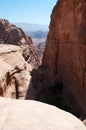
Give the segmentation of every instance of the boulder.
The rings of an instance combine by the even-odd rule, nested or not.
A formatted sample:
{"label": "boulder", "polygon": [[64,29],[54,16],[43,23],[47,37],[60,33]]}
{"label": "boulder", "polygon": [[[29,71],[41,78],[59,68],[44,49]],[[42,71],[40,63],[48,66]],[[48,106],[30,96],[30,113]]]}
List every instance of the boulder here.
{"label": "boulder", "polygon": [[20,47],[12,45],[0,44],[0,96],[8,97],[13,98],[20,99],[18,98],[24,99],[26,97],[27,91],[29,87],[31,76],[30,77],[30,72],[32,69],[31,65],[28,64],[25,60],[22,55],[22,49]]}
{"label": "boulder", "polygon": [[59,109],[53,106],[39,102],[30,100],[26,101],[27,100],[18,100],[8,99],[0,98],[0,130],[19,130],[29,130],[27,129],[34,130],[86,130],[86,128],[80,120],[73,116],[73,115]]}

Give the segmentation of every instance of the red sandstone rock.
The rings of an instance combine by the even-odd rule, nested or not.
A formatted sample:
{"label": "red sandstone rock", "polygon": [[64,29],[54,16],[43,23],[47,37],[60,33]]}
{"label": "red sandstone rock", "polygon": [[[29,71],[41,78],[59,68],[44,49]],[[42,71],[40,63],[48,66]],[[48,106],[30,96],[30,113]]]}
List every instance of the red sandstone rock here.
{"label": "red sandstone rock", "polygon": [[69,88],[73,94],[76,98],[79,104],[85,112],[86,114],[86,0],[59,0],[53,10],[51,17],[50,28],[47,40],[47,45],[46,45],[44,53],[43,61],[42,65],[47,66],[47,75],[49,80],[48,85],[53,84],[56,82],[62,82],[64,86],[64,91],[66,95],[67,95],[69,100],[72,100],[72,98],[70,94],[68,94]]}
{"label": "red sandstone rock", "polygon": [[81,121],[72,115],[67,112],[61,110],[53,106],[50,106],[50,105],[35,101],[31,101],[19,100],[8,99],[0,98],[0,130],[25,130],[23,129],[28,130],[86,130],[86,128]]}

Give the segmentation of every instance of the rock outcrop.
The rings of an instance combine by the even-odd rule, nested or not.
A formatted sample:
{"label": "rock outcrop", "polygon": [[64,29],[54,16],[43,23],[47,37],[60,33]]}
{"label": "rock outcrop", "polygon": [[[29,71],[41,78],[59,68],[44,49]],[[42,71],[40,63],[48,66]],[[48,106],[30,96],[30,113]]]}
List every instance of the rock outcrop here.
{"label": "rock outcrop", "polygon": [[35,67],[39,65],[40,64],[39,57],[36,51],[36,50],[33,45],[31,38],[24,33],[22,29],[17,27],[14,25],[10,24],[8,20],[2,19],[0,19],[0,39],[1,43],[4,42],[2,43],[8,44],[17,45],[21,47],[23,51],[23,55],[26,61]]}
{"label": "rock outcrop", "polygon": [[9,99],[0,98],[0,130],[19,130],[26,130],[30,129],[31,130],[86,130],[86,128],[81,121],[72,115],[57,108],[53,106],[48,105],[40,102],[32,101],[17,100]]}
{"label": "rock outcrop", "polygon": [[[46,77],[48,77],[48,81],[47,84],[52,86],[56,83],[60,82],[63,84],[64,88],[64,92],[67,97],[69,97],[67,99],[72,101],[73,104],[76,101],[72,100],[74,95],[77,100],[80,106],[82,106],[82,108],[86,113],[86,11],[86,0],[59,0],[54,8],[51,16],[51,20],[49,30],[50,28],[47,40],[47,44],[45,48],[42,65],[47,68],[46,69],[45,71],[46,73]],[[73,97],[69,92],[69,89],[73,93]]]}
{"label": "rock outcrop", "polygon": [[83,122],[83,123],[86,127],[86,118]]}
{"label": "rock outcrop", "polygon": [[31,75],[30,77],[30,72],[32,69],[32,68],[25,60],[22,55],[22,49],[20,47],[12,45],[0,44],[0,96],[8,97],[13,98],[20,99],[18,98],[23,99],[26,97],[27,91],[30,83]]}

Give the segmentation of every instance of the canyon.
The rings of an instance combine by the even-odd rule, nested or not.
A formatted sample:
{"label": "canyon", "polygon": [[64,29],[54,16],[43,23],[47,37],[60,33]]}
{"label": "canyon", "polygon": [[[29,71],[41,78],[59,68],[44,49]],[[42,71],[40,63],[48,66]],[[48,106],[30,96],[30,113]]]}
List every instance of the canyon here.
{"label": "canyon", "polygon": [[[64,104],[60,103],[62,109],[62,105],[65,110],[64,105],[65,105],[66,109],[76,115],[80,118],[84,115],[86,118],[86,72],[85,74],[86,62],[85,58],[86,52],[86,44],[85,46],[86,38],[86,25],[85,27],[86,19],[85,11],[86,9],[86,2],[85,0],[81,0],[77,1],[73,0],[67,1],[69,0],[59,0],[53,10],[51,16],[51,20],[49,28],[49,31],[43,56],[42,65],[38,68],[37,72],[36,70],[33,71],[33,75],[32,79],[33,83],[31,90],[32,93],[33,91],[34,98],[32,98],[38,100],[46,102],[52,104],[57,100],[58,102],[60,101],[62,97],[62,101],[66,103]],[[57,103],[53,104],[58,106],[58,103],[56,104]],[[57,95],[61,96],[57,98]],[[31,98],[30,96],[28,97]],[[30,94],[30,90],[29,93]]]}
{"label": "canyon", "polygon": [[[86,129],[82,123],[76,119],[73,118],[71,114],[63,111],[59,111],[58,107],[73,114],[82,120],[86,119],[86,57],[85,59],[86,53],[86,13],[85,14],[86,8],[86,0],[58,0],[53,10],[51,15],[51,19],[49,27],[49,31],[46,42],[45,49],[44,48],[42,62],[40,56],[37,51],[30,36],[27,36],[22,29],[15,26],[16,25],[10,24],[8,20],[2,19],[0,21],[0,67],[0,96],[12,98],[17,99],[27,99],[27,101],[19,100],[19,101],[11,99],[0,98],[1,105],[1,111],[5,111],[6,115],[10,115],[10,118],[0,113],[4,118],[2,121],[2,127],[5,120],[7,124],[6,128],[12,129],[10,124],[11,122],[11,117],[14,121],[13,125],[15,130],[15,115],[7,114],[10,108],[14,108],[15,112],[18,116],[20,122],[20,116],[25,117],[28,113],[31,117],[30,112],[40,113],[42,116],[42,118],[36,116],[33,118],[31,118],[31,123],[33,122],[37,122],[41,119],[41,120],[45,121],[46,116],[43,116],[42,112],[47,109],[47,112],[43,115],[49,116],[48,122],[48,126],[42,123],[40,129],[44,128],[49,130],[52,128],[53,130],[60,129],[70,129],[74,130],[79,129],[84,130]],[[56,115],[57,117],[56,121],[52,123],[49,119],[51,119],[50,112],[51,114],[51,108],[53,112],[54,110],[53,116]],[[64,128],[62,124],[56,126],[57,122],[64,123]],[[26,111],[25,115],[21,114],[22,110]],[[7,111],[2,108],[7,105]],[[29,123],[33,130],[35,128]],[[48,104],[55,105],[53,106],[48,106]],[[39,124],[38,122],[37,125],[36,128],[38,128]],[[73,125],[70,121],[74,121]],[[59,122],[58,114],[60,118],[61,117]],[[27,116],[26,123],[29,117]],[[52,125],[49,129],[49,124]],[[39,103],[43,101],[45,103]],[[12,103],[13,106],[9,105]],[[14,106],[18,106],[17,108]],[[22,126],[20,129],[22,130]],[[35,100],[37,101],[30,101]]]}

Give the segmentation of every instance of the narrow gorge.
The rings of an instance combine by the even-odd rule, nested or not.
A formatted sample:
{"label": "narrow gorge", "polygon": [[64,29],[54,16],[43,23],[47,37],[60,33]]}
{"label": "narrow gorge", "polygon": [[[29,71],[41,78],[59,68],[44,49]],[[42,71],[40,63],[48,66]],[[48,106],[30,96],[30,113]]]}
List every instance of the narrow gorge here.
{"label": "narrow gorge", "polygon": [[[43,57],[42,64],[37,71],[35,69],[33,72],[33,76],[32,78],[33,84],[31,88],[31,93],[30,95],[30,90],[28,94],[30,99],[34,99],[35,99],[55,105],[61,108],[71,112],[80,118],[84,116],[86,117],[86,74],[85,70],[86,66],[86,57],[85,59],[86,53],[86,25],[86,12],[85,14],[86,8],[86,1],[84,0],[59,0],[54,8],[52,12],[50,25],[49,27],[49,31],[47,39],[47,44],[44,51]],[[32,98],[31,97],[33,94]]]}
{"label": "narrow gorge", "polygon": [[[22,29],[15,26],[8,21],[4,19],[0,19],[0,76],[0,96],[5,97],[11,98],[18,99],[37,100],[36,101],[30,101],[28,106],[30,106],[32,111],[31,103],[36,108],[36,103],[39,110],[41,107],[42,103],[37,103],[37,101],[40,101],[60,108],[73,114],[82,120],[86,119],[86,57],[85,59],[86,53],[86,0],[58,0],[58,1],[53,9],[51,16],[51,19],[49,27],[49,31],[43,55],[42,61],[40,61],[40,57],[37,52],[30,37],[26,35]],[[7,99],[7,109],[10,102],[14,102],[13,107],[19,104],[19,106],[23,106],[22,102],[27,105],[28,101],[15,101]],[[4,98],[2,99],[1,104],[3,105]],[[82,126],[81,128],[84,130],[86,128]],[[57,129],[61,128],[59,125]],[[15,113],[17,113],[16,110],[15,108]],[[28,111],[25,107],[24,109]],[[44,110],[44,106],[42,109]],[[58,115],[59,111],[57,114]],[[63,116],[61,119],[62,120]]]}

